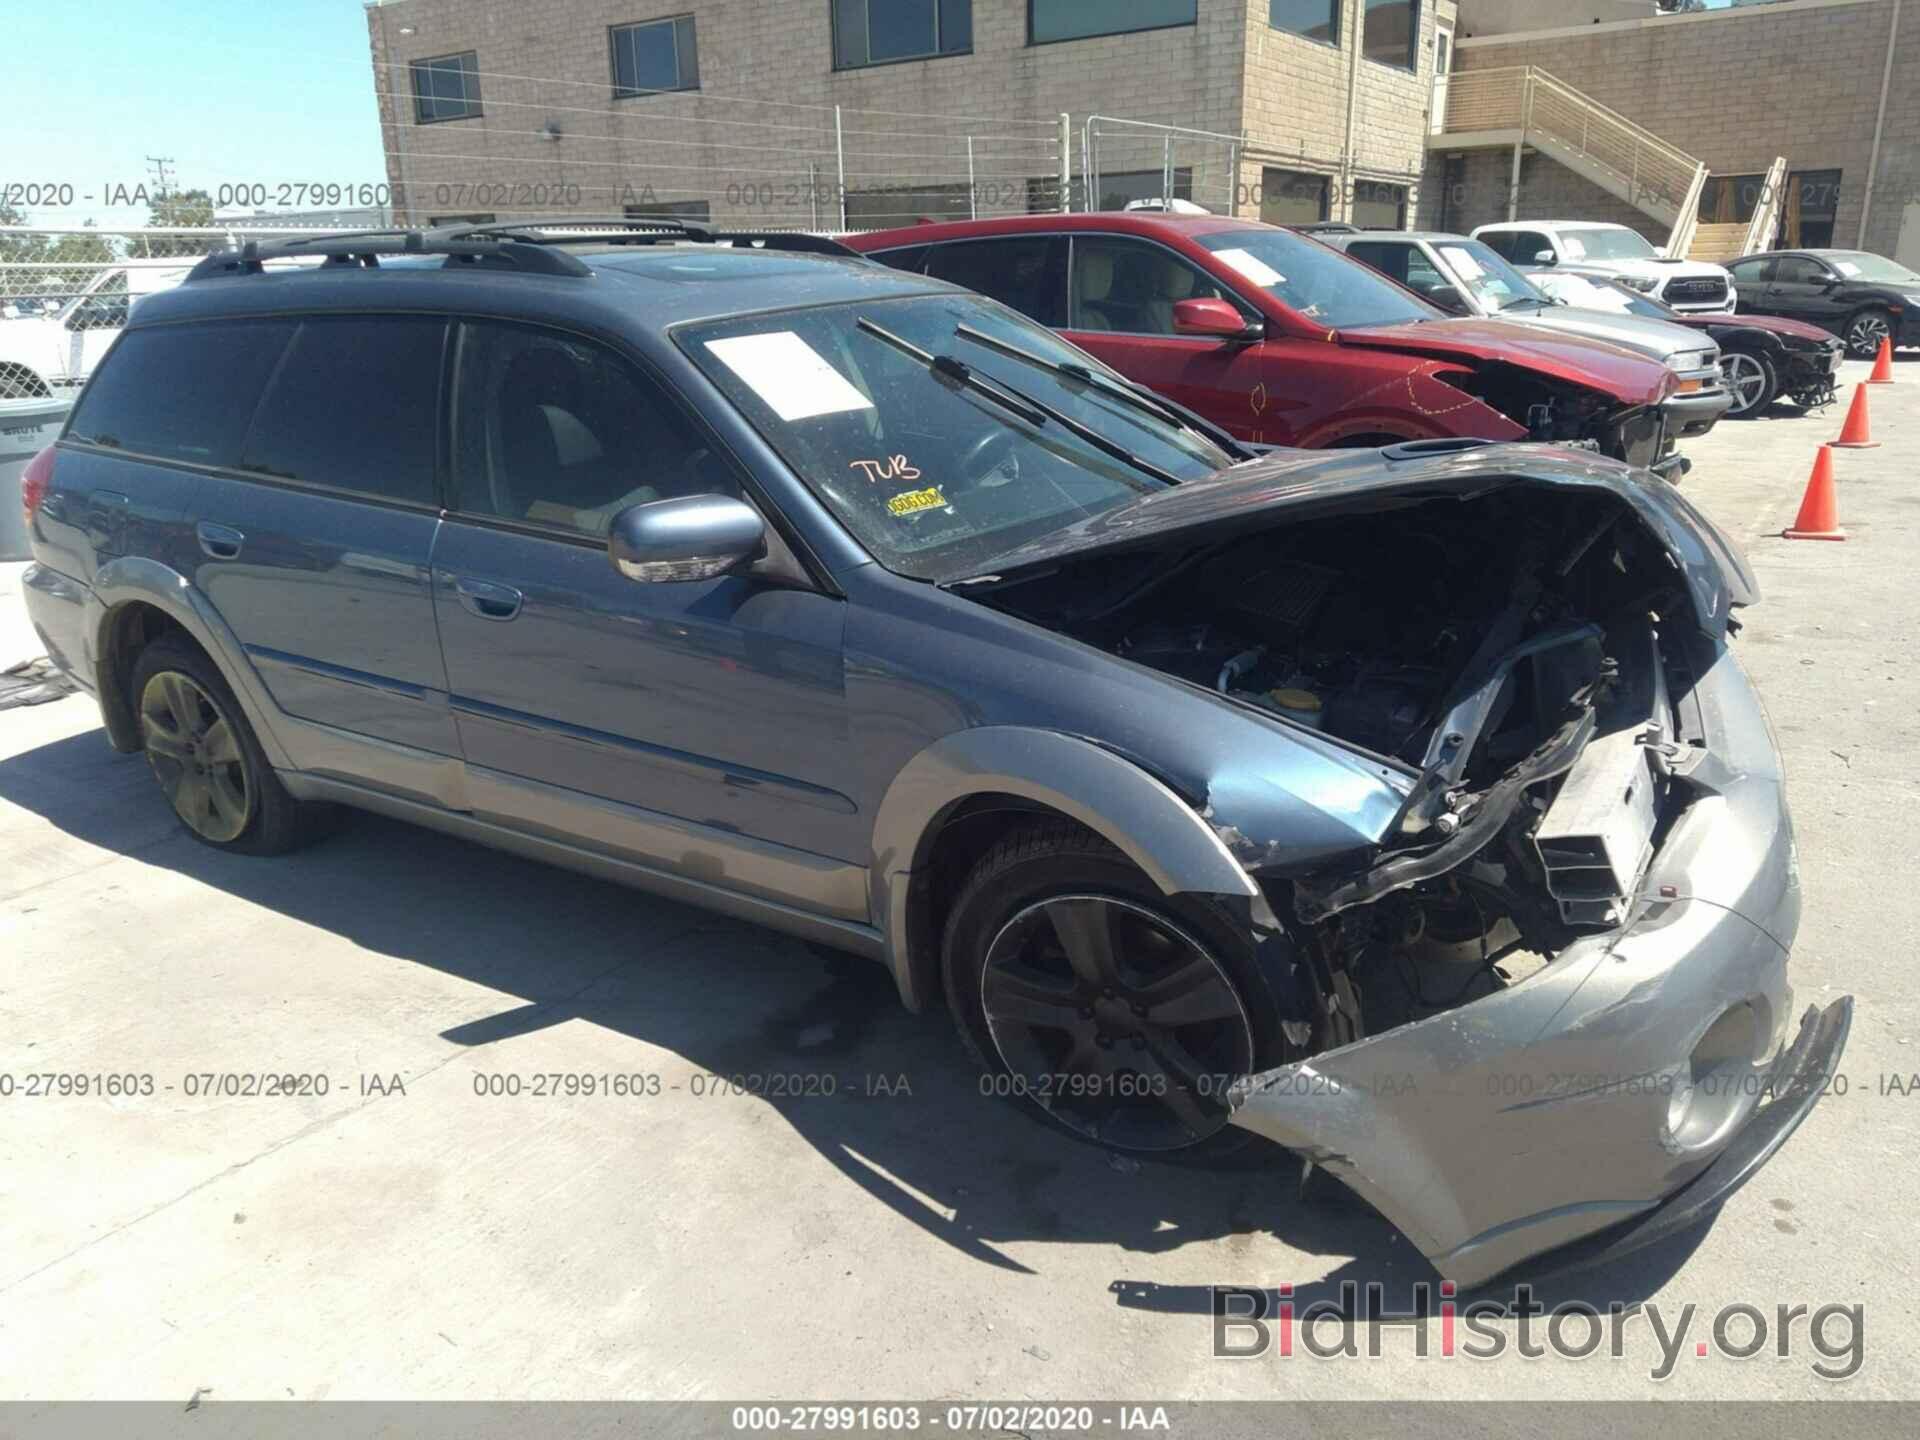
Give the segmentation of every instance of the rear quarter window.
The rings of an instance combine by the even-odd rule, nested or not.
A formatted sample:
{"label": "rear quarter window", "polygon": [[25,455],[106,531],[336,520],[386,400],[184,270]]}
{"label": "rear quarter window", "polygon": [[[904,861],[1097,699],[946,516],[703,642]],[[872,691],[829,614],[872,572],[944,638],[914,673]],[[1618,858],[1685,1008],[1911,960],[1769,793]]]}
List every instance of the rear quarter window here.
{"label": "rear quarter window", "polygon": [[242,448],[239,467],[272,478],[420,505],[435,504],[438,400],[447,323],[435,317],[313,317],[302,322],[262,401]]}
{"label": "rear quarter window", "polygon": [[66,437],[145,456],[204,465],[231,466],[237,461],[244,434],[264,386],[293,332],[293,323],[284,321],[236,321],[158,326],[126,331],[103,361],[77,406]]}

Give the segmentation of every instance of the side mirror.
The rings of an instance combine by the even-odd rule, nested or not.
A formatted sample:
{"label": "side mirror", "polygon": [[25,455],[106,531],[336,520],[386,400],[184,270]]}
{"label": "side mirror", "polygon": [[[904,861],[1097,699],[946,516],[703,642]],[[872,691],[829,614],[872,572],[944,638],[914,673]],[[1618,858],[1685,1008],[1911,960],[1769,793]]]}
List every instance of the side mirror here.
{"label": "side mirror", "polygon": [[1553,251],[1549,250],[1536,251],[1533,257],[1533,264],[1544,267],[1551,267],[1557,264],[1557,258]]}
{"label": "side mirror", "polygon": [[1264,328],[1257,322],[1250,324],[1235,306],[1220,298],[1196,298],[1175,302],[1172,314],[1174,332],[1181,335],[1206,336],[1239,341],[1254,341],[1264,337]]}
{"label": "side mirror", "polygon": [[1431,304],[1451,314],[1459,315],[1468,313],[1469,307],[1456,285],[1437,285],[1424,293]]}
{"label": "side mirror", "polygon": [[758,512],[738,499],[706,493],[631,506],[614,516],[607,543],[612,564],[626,577],[645,584],[713,579],[765,553],[765,526]]}

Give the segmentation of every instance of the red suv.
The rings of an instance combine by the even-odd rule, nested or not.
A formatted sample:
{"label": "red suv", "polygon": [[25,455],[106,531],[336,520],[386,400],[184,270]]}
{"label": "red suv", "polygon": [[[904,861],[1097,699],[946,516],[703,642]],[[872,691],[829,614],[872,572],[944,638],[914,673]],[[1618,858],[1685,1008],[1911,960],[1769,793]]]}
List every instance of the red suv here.
{"label": "red suv", "polygon": [[1445,437],[1594,443],[1604,453],[1676,479],[1688,465],[1672,448],[1676,426],[1663,411],[1678,381],[1660,361],[1601,342],[1492,319],[1450,317],[1376,272],[1303,235],[1273,226],[1228,218],[1101,213],[1041,215],[924,225],[848,237],[844,243],[898,268],[930,275],[988,295],[1058,330],[1118,371],[1193,409],[1244,441],[1298,447],[1367,447]]}

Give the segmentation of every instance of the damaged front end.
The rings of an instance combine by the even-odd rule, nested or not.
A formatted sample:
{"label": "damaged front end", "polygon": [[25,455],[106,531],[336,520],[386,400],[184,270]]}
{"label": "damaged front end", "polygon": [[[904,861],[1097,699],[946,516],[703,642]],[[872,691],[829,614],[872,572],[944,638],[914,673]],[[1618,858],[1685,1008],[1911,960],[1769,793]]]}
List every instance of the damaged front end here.
{"label": "damaged front end", "polygon": [[[1800,917],[1798,874],[1778,755],[1760,702],[1728,645],[1732,607],[1753,599],[1752,579],[1734,548],[1677,493],[1597,461],[1493,447],[1442,454],[1407,446],[1365,470],[1302,476],[1295,461],[1262,462],[1272,483],[1219,487],[1214,508],[1242,510],[1238,522],[1127,519],[1131,550],[1060,558],[1035,582],[1004,574],[995,602],[1221,696],[1296,733],[1370,757],[1402,803],[1374,843],[1340,856],[1301,853],[1259,815],[1262,782],[1309,788],[1292,759],[1211,778],[1205,814],[1263,892],[1275,925],[1260,943],[1298,1059],[1233,1084],[1231,1119],[1334,1173],[1403,1231],[1445,1276],[1467,1286],[1575,1240],[1621,1248],[1660,1236],[1710,1211],[1765,1160],[1819,1098],[1844,1046],[1851,1000],[1808,1013],[1794,1038],[1786,966]],[[1071,616],[1057,608],[1063,595],[1102,597]],[[1208,511],[1199,486],[1182,503]]]}

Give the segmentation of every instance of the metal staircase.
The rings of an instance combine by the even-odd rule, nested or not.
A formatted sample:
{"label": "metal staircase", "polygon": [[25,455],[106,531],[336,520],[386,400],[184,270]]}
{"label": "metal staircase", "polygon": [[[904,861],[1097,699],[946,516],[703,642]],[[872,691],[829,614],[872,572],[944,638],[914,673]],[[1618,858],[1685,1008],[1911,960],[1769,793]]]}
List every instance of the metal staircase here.
{"label": "metal staircase", "polygon": [[1512,148],[1515,158],[1509,196],[1509,219],[1518,218],[1519,161],[1525,147],[1539,151],[1668,227],[1667,255],[1688,256],[1695,245],[1700,194],[1708,177],[1706,164],[1535,66],[1456,70],[1448,79],[1446,115],[1429,140],[1430,146],[1443,149]]}

